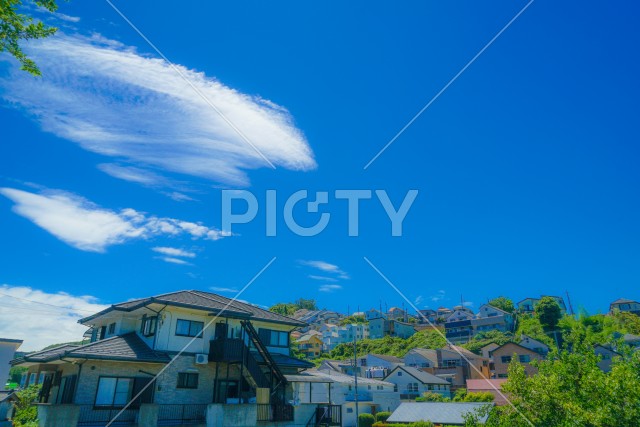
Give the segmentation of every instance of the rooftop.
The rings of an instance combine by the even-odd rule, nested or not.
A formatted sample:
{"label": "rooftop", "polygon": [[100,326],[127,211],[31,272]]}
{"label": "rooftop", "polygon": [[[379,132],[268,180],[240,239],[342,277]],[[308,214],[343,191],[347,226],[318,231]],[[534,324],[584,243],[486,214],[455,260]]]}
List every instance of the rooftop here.
{"label": "rooftop", "polygon": [[[487,405],[494,405],[489,403],[461,402],[404,402],[394,411],[387,421],[390,423],[395,422],[410,423],[420,421],[430,421],[436,424],[442,424],[465,425],[464,415],[468,413],[473,413]],[[484,423],[488,417],[487,415],[480,417],[479,421]]]}

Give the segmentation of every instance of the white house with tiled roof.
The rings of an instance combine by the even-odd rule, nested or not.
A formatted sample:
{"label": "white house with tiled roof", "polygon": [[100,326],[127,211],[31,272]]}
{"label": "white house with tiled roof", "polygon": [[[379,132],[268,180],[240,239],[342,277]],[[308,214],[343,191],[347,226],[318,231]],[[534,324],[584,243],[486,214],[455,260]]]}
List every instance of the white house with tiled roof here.
{"label": "white house with tiled roof", "polygon": [[39,407],[39,411],[48,411],[50,419],[57,410],[67,411],[60,427],[71,427],[110,420],[119,412],[118,425],[134,424],[143,411],[153,409],[154,415],[161,424],[199,422],[214,426],[217,419],[225,419],[225,426],[277,422],[279,426],[305,424],[320,406],[328,408],[329,402],[310,401],[294,408],[289,402],[293,399],[293,385],[286,377],[314,366],[308,362],[291,357],[289,353],[289,332],[305,323],[251,305],[206,292],[192,290],[175,292],[121,303],[78,321],[91,329],[91,343],[82,346],[69,345],[30,354],[13,361],[12,365],[28,367],[28,384],[42,384],[40,402],[52,404]]}

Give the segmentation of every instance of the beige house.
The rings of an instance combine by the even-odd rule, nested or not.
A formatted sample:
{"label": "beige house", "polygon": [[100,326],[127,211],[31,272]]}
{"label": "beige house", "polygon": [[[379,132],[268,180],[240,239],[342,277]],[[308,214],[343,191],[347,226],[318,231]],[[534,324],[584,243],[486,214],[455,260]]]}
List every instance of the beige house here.
{"label": "beige house", "polygon": [[527,375],[531,376],[537,373],[537,368],[531,365],[532,360],[542,360],[543,356],[537,352],[513,342],[510,342],[498,347],[490,352],[493,362],[493,373],[495,378],[507,378],[509,365],[514,358],[516,358],[523,365]]}
{"label": "beige house", "polygon": [[297,346],[299,351],[304,354],[307,358],[312,359],[317,357],[321,354],[323,345],[323,340],[316,334],[312,334],[308,333],[298,338],[296,342],[295,342]]}
{"label": "beige house", "polygon": [[294,383],[291,378],[314,365],[289,355],[289,333],[302,322],[211,293],[198,291],[180,291],[121,303],[78,321],[90,328],[91,343],[82,346],[68,345],[30,354],[15,360],[11,364],[28,367],[26,384],[42,384],[40,402],[50,404],[38,407],[42,418],[59,419],[52,427],[103,426],[117,415],[117,425],[155,426],[199,423],[214,426],[224,420],[224,426],[249,425],[275,423],[280,426],[304,425],[323,408],[332,416],[330,425],[338,425],[341,408],[332,408],[330,403],[311,399],[295,407],[291,403],[294,398]]}

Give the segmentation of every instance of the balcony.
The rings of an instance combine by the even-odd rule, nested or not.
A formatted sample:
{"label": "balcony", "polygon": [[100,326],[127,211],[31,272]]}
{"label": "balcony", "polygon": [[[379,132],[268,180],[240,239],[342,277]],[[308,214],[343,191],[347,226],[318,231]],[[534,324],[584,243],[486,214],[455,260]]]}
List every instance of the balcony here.
{"label": "balcony", "polygon": [[242,362],[242,356],[245,345],[242,339],[232,338],[226,339],[210,340],[209,361],[212,362],[220,362],[237,363]]}

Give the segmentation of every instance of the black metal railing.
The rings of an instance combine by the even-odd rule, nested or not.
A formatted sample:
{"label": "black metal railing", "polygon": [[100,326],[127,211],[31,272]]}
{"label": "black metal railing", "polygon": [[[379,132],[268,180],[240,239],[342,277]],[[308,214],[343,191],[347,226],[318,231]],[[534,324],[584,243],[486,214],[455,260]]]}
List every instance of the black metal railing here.
{"label": "black metal railing", "polygon": [[80,409],[79,413],[78,426],[81,427],[104,427],[112,421],[111,426],[133,426],[137,424],[138,413],[139,409],[128,409],[120,413],[122,409],[114,408],[105,408],[95,407],[92,405],[79,405]]}
{"label": "black metal railing", "polygon": [[342,410],[341,405],[319,405],[316,410],[315,417],[315,425],[317,426],[321,425],[332,426],[342,426]]}
{"label": "black metal railing", "polygon": [[234,338],[226,338],[222,339],[217,339],[210,341],[209,361],[214,362],[222,362],[237,363],[242,362],[242,356],[246,347],[242,339]]}
{"label": "black metal railing", "polygon": [[206,416],[207,404],[162,404],[158,406],[158,426],[188,425],[193,424],[202,424],[206,422]]}
{"label": "black metal railing", "polygon": [[293,421],[294,417],[294,409],[292,405],[284,404],[257,404],[257,421],[268,422],[272,422]]}

